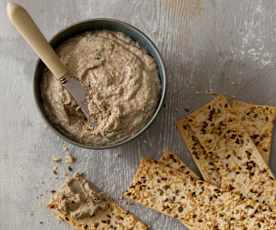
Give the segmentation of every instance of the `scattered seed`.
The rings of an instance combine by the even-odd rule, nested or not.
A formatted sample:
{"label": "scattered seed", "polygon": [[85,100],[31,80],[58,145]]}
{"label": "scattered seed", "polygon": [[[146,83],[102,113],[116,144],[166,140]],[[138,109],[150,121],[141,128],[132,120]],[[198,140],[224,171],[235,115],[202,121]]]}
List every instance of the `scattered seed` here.
{"label": "scattered seed", "polygon": [[73,170],[71,166],[68,166],[68,169],[71,173]]}

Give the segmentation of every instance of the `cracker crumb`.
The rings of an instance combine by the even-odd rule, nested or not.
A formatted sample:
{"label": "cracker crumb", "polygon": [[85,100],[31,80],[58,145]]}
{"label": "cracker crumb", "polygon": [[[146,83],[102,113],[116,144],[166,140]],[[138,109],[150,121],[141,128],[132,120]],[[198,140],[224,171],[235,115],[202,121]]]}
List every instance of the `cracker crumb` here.
{"label": "cracker crumb", "polygon": [[62,158],[58,156],[54,155],[52,157],[52,161],[58,163],[62,161]]}
{"label": "cracker crumb", "polygon": [[68,147],[67,144],[64,143],[63,145],[63,149],[64,151],[68,151]]}
{"label": "cracker crumb", "polygon": [[69,164],[70,165],[75,163],[76,162],[76,158],[71,154],[70,153],[66,154],[64,159],[66,164]]}
{"label": "cracker crumb", "polygon": [[55,165],[52,169],[52,171],[54,175],[58,175],[58,167],[56,166]]}

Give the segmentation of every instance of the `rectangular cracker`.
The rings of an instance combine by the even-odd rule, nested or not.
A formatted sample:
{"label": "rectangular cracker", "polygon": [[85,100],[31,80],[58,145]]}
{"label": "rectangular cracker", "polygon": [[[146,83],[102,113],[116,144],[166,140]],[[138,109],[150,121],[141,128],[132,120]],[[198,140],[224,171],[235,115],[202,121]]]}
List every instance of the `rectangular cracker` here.
{"label": "rectangular cracker", "polygon": [[237,113],[240,117],[243,126],[249,134],[260,153],[268,165],[270,157],[271,150],[272,138],[274,123],[276,116],[276,108],[272,106],[264,105],[256,105],[237,100],[232,99],[228,99],[231,106]]}
{"label": "rectangular cracker", "polygon": [[[73,211],[67,212],[63,207],[65,201],[70,203],[72,199],[74,205],[82,205],[75,202],[78,197],[84,197],[83,189],[85,189],[85,186],[89,186],[92,192],[98,194],[90,183],[86,179],[83,175],[77,174],[70,179],[74,179],[74,188],[73,195],[64,195],[65,190],[69,191],[65,184],[54,194],[52,199],[48,205],[48,208],[53,211],[60,220],[65,221],[72,225],[75,229],[82,230],[95,230],[93,229],[102,230],[118,229],[125,230],[131,229],[138,230],[144,230],[148,229],[146,225],[136,218],[134,215],[123,209],[116,203],[110,199],[108,199],[105,208],[103,209],[96,210],[95,215],[91,216],[85,216],[81,218],[76,218]],[[90,202],[84,199],[84,200],[80,202]]]}
{"label": "rectangular cracker", "polygon": [[[272,138],[273,123],[275,119],[276,113],[276,108],[271,106],[256,105],[228,98],[227,99],[231,106],[237,113],[241,120],[243,127],[246,127],[246,130],[252,139],[254,143],[266,162],[268,163],[270,154]],[[179,131],[184,142],[190,151],[194,160],[196,163],[204,179],[216,185],[220,186],[220,177],[217,171],[212,169],[215,167],[212,162],[214,157],[213,154],[208,154],[201,145],[198,140],[194,133],[191,129],[188,121],[189,117],[185,117],[182,119],[177,121],[177,127]]]}
{"label": "rectangular cracker", "polygon": [[218,186],[224,191],[235,191],[239,192],[248,198],[268,204],[271,208],[276,209],[276,183],[270,170],[251,139],[249,135],[243,127],[242,122],[236,112],[229,104],[225,97],[220,96],[182,120],[177,124],[182,136],[205,179]]}
{"label": "rectangular cracker", "polygon": [[[192,229],[250,229],[254,230],[261,229],[272,229],[276,224],[276,213],[271,211],[267,205],[259,203],[253,200],[244,198],[242,195],[231,192],[221,192],[217,187],[196,178],[189,174],[183,173],[154,160],[142,160],[133,179],[132,184],[124,195],[127,198],[169,216],[177,219],[182,223]],[[184,172],[191,171],[188,169],[184,169]]]}
{"label": "rectangular cracker", "polygon": [[169,151],[165,151],[162,155],[159,161],[160,162],[169,167],[176,169],[180,171],[185,175],[189,175],[188,174],[194,177],[194,178],[198,178],[198,177],[191,169],[187,167],[177,155]]}
{"label": "rectangular cracker", "polygon": [[194,161],[198,167],[199,170],[201,174],[204,179],[205,180],[219,187],[221,186],[221,177],[216,169],[216,167],[213,163],[215,157],[216,156],[211,153],[206,152],[205,150],[199,142],[199,141],[192,130],[191,129],[188,122],[188,117],[186,117],[181,120],[177,121],[177,127],[185,144],[190,152]]}

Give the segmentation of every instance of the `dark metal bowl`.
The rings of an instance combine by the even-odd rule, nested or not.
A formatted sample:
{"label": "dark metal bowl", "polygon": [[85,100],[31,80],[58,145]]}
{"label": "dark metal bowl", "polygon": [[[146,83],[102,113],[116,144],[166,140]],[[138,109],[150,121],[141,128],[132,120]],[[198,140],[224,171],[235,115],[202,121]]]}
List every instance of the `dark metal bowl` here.
{"label": "dark metal bowl", "polygon": [[81,143],[69,136],[67,132],[61,128],[51,122],[47,116],[43,105],[42,100],[40,89],[40,84],[43,70],[45,66],[40,59],[36,66],[34,78],[34,94],[36,103],[42,116],[55,133],[62,137],[65,140],[73,144],[77,145],[81,147],[92,149],[103,149],[112,148],[123,144],[132,140],[146,130],[153,122],[157,116],[162,106],[164,100],[166,88],[166,73],[164,63],[160,54],[157,48],[151,40],[142,32],[138,29],[127,23],[112,19],[94,19],[92,20],[86,21],[73,25],[57,34],[49,43],[55,48],[57,47],[66,40],[78,34],[88,31],[94,31],[105,30],[121,32],[127,35],[135,41],[139,43],[141,47],[145,48],[149,54],[153,57],[158,67],[159,76],[161,84],[161,94],[159,102],[155,112],[150,119],[143,128],[133,135],[126,138],[122,139],[117,142],[113,144],[102,146],[95,146]]}

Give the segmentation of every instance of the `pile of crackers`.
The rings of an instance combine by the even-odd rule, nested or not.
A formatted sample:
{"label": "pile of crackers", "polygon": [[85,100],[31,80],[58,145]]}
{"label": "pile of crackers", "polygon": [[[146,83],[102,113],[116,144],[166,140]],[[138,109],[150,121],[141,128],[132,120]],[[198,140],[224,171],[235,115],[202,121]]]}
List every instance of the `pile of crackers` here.
{"label": "pile of crackers", "polygon": [[196,175],[173,153],[164,153],[160,161],[150,160],[142,160],[131,185],[124,195],[127,198],[178,220],[190,229],[276,229],[276,183],[273,175],[268,165],[271,147],[273,123],[276,115],[276,107],[253,105],[222,96],[218,96],[211,102],[176,123],[183,139],[200,171],[203,179]]}
{"label": "pile of crackers", "polygon": [[[276,229],[276,183],[273,175],[268,165],[271,149],[273,124],[276,116],[276,108],[271,106],[262,106],[246,103],[222,96],[218,96],[209,103],[181,120],[177,121],[177,126],[185,143],[201,173],[202,177],[198,176],[184,164],[176,154],[166,151],[159,160],[142,160],[130,186],[124,194],[126,198],[178,220],[190,229],[195,230],[247,230],[271,230]],[[48,206],[53,210],[59,218],[68,222],[78,229],[102,229],[133,230],[148,229],[139,219],[110,199],[106,209],[99,210],[94,214],[81,219],[74,218],[59,207],[64,198],[60,199],[57,192]],[[76,175],[80,181],[87,182],[83,175]]]}

